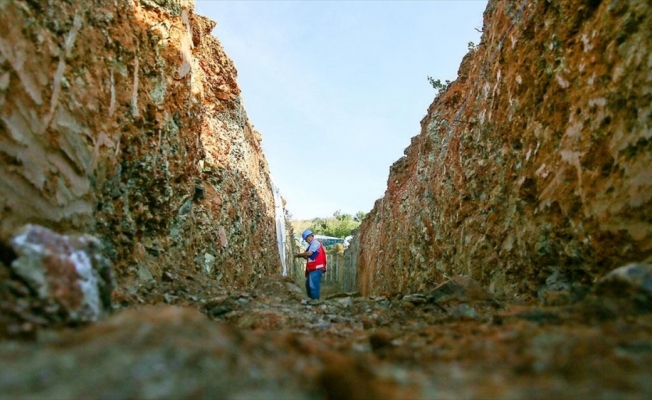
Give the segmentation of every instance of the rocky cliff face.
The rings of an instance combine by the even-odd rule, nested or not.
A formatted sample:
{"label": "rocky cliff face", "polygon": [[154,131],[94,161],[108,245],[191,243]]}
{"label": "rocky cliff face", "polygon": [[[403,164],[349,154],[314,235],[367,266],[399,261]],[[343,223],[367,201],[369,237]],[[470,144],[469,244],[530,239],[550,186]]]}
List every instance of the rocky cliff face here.
{"label": "rocky cliff face", "polygon": [[482,42],[463,59],[457,79],[435,99],[421,123],[422,129],[405,151],[405,156],[391,166],[385,197],[378,201],[362,225],[357,256],[359,286],[366,294],[384,291],[421,291],[455,275],[469,275],[498,294],[526,293],[545,297],[546,287],[556,283],[574,296],[607,272],[626,263],[644,260],[652,255],[652,151],[652,9],[647,1],[529,1],[507,2],[491,0],[485,12]]}
{"label": "rocky cliff face", "polygon": [[[216,23],[193,13],[193,0],[109,0],[50,2],[9,0],[0,3],[0,233],[4,241],[24,223],[36,223],[60,233],[90,233],[101,239],[105,253],[115,265],[120,294],[135,295],[142,282],[159,281],[166,271],[182,271],[216,280],[234,287],[251,286],[262,276],[281,271],[275,231],[273,198],[267,164],[260,147],[261,137],[246,116],[236,79],[237,71],[217,40],[209,34]],[[8,265],[14,255],[5,249],[2,262]]]}

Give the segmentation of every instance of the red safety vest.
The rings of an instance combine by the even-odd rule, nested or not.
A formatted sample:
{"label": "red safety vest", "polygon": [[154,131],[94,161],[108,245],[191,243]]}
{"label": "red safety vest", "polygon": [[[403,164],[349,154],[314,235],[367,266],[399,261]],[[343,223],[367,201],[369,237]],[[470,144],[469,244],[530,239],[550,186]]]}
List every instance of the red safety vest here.
{"label": "red safety vest", "polygon": [[[322,270],[326,271],[326,252],[323,245],[320,241],[320,246],[316,257],[314,261],[308,260],[306,266],[306,273],[317,270]],[[312,240],[317,240],[316,238]]]}

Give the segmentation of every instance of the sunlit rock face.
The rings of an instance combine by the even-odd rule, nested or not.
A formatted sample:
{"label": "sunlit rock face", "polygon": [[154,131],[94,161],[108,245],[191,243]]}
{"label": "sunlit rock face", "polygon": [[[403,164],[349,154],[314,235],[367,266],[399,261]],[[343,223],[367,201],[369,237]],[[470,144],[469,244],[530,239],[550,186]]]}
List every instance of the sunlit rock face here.
{"label": "sunlit rock face", "polygon": [[160,279],[165,270],[186,269],[237,287],[253,285],[260,277],[281,271],[276,241],[273,198],[267,163],[261,151],[261,137],[247,118],[236,81],[237,70],[211,32],[216,23],[193,13],[194,1],[80,0],[47,2],[10,0],[0,3],[0,234],[5,242],[24,223],[36,223],[60,233],[86,232],[101,239],[104,252],[114,265],[120,290],[134,290],[143,282]]}
{"label": "sunlit rock face", "polygon": [[422,291],[455,275],[469,275],[497,294],[526,294],[535,296],[546,283],[578,293],[614,268],[649,259],[652,249],[652,9],[645,0],[614,1],[561,1],[490,1],[485,12],[482,41],[461,63],[458,79],[436,98],[406,152],[390,169],[387,191],[365,220],[360,230],[357,258],[359,288],[366,294],[384,291]]}

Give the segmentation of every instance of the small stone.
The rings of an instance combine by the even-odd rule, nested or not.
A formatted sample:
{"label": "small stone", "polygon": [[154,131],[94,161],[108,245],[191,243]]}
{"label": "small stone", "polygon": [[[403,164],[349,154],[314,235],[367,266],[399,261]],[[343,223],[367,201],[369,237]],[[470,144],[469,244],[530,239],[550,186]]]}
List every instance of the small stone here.
{"label": "small stone", "polygon": [[371,334],[369,337],[369,341],[371,348],[374,353],[382,353],[388,349],[393,347],[392,341],[393,337],[389,332],[384,330],[380,330]]}
{"label": "small stone", "polygon": [[460,305],[453,307],[450,312],[453,317],[459,319],[478,319],[479,315],[475,309],[467,304],[460,304]]}
{"label": "small stone", "polygon": [[188,214],[191,210],[192,206],[192,202],[191,200],[187,200],[180,208],[179,211],[179,215],[184,215]]}
{"label": "small stone", "polygon": [[544,284],[537,288],[537,296],[540,302],[546,305],[565,305],[571,302],[571,285],[567,277],[558,269],[554,269],[546,279]]}
{"label": "small stone", "polygon": [[337,303],[344,308],[348,308],[352,306],[353,304],[353,299],[350,297],[344,297],[346,298],[341,298],[337,300]]}
{"label": "small stone", "polygon": [[405,296],[400,300],[403,302],[409,302],[415,305],[426,304],[427,300],[426,296],[422,294],[411,294]]}
{"label": "small stone", "polygon": [[601,279],[596,286],[595,291],[599,295],[621,299],[632,299],[641,306],[647,309],[652,309],[652,264],[641,264],[630,264],[616,269],[610,272]]}
{"label": "small stone", "polygon": [[[468,280],[456,279],[451,279],[439,285],[429,293],[428,298],[433,301],[439,303],[446,303],[452,301],[460,301],[467,298],[466,290],[462,283],[468,283]],[[456,278],[462,278],[461,276]]]}
{"label": "small stone", "polygon": [[162,281],[167,282],[173,282],[174,280],[174,276],[168,271],[167,271],[162,274]]}
{"label": "small stone", "polygon": [[228,305],[222,305],[214,307],[208,313],[214,317],[218,317],[226,314],[232,311],[234,309]]}

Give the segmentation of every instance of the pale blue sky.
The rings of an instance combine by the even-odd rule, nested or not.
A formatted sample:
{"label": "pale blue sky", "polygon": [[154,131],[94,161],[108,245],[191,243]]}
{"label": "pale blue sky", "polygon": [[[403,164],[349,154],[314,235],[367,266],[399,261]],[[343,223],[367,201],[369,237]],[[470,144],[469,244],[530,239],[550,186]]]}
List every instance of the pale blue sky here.
{"label": "pale blue sky", "polygon": [[250,119],[263,138],[262,145],[274,180],[287,202],[287,208],[295,220],[331,216],[336,211],[353,214],[359,211],[369,212],[386,190],[389,167],[402,156],[412,137],[420,132],[420,122],[437,93],[427,81],[427,75],[443,80],[455,80],[460,61],[468,51],[468,41],[479,42],[482,16],[488,1],[217,1],[196,0],[196,12],[218,22],[213,32],[237,67],[244,105]]}

